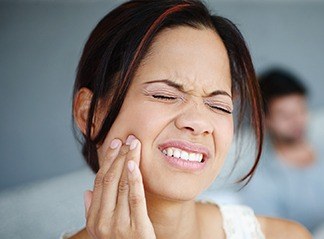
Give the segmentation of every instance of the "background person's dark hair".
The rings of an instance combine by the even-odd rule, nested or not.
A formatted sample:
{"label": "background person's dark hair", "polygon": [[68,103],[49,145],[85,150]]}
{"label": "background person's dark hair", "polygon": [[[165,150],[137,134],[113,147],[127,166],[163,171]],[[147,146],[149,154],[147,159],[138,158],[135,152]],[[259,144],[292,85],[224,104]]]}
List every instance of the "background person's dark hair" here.
{"label": "background person's dark hair", "polygon": [[302,83],[299,78],[294,75],[286,70],[278,68],[271,68],[259,76],[260,87],[263,99],[263,104],[264,110],[267,115],[268,111],[268,107],[270,103],[273,99],[281,97],[295,94],[305,96],[307,95],[307,89]]}
{"label": "background person's dark hair", "polygon": [[[173,28],[179,26],[186,26],[198,29],[212,29],[220,36],[228,52],[232,81],[232,92],[239,106],[237,129],[241,127],[242,120],[246,112],[250,112],[251,123],[255,132],[257,144],[256,160],[252,168],[242,180],[249,179],[256,167],[259,160],[262,148],[263,130],[261,98],[250,55],[243,38],[240,32],[232,22],[223,17],[211,15],[205,5],[199,1],[191,0],[138,0],[124,3],[109,13],[100,21],[92,32],[85,46],[78,66],[73,95],[73,102],[78,91],[83,87],[89,88],[93,93],[91,104],[88,117],[87,132],[79,140],[83,147],[82,152],[86,161],[93,171],[97,172],[99,168],[97,151],[97,147],[102,143],[115,120],[120,110],[133,77],[141,61],[145,56],[158,33],[167,28]],[[97,135],[91,136],[91,127],[95,111],[97,109],[99,100],[107,103],[106,116]],[[73,119],[73,124],[76,135],[78,131]],[[245,111],[250,107],[252,111]]]}

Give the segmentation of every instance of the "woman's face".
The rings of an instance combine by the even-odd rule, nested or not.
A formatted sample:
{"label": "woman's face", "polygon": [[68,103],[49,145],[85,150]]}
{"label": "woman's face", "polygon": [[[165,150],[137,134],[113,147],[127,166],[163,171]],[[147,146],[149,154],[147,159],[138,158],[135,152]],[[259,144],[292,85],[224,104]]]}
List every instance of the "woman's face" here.
{"label": "woman's face", "polygon": [[156,38],[150,49],[149,53],[142,62],[135,75],[120,112],[107,136],[109,141],[116,137],[124,140],[130,133],[134,135],[142,142],[142,156],[140,166],[144,181],[145,189],[147,193],[160,196],[174,200],[189,200],[194,198],[212,182],[220,170],[231,143],[233,134],[233,119],[231,114],[233,107],[231,93],[231,80],[229,62],[226,50],[220,38],[214,31],[207,29],[196,29],[188,27],[178,27],[162,31]]}

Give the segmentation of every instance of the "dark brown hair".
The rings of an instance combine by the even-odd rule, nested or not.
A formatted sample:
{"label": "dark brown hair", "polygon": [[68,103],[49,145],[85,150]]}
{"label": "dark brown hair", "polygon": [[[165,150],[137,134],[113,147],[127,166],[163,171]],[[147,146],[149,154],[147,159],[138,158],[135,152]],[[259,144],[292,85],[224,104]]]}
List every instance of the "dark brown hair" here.
{"label": "dark brown hair", "polygon": [[299,78],[290,72],[284,69],[278,68],[271,68],[259,75],[259,83],[263,98],[263,108],[266,115],[268,115],[269,111],[269,105],[271,101],[277,98],[285,96],[297,94],[303,96],[307,97],[307,89],[306,87]]}
{"label": "dark brown hair", "polygon": [[[261,154],[263,135],[261,103],[261,99],[250,55],[242,35],[233,23],[227,19],[219,16],[212,15],[202,2],[194,0],[134,0],[124,3],[110,12],[99,22],[90,35],[86,43],[78,66],[73,95],[73,102],[78,91],[83,87],[90,89],[93,94],[88,117],[86,134],[78,138],[83,147],[82,152],[87,163],[95,173],[99,170],[97,147],[102,143],[119,113],[132,79],[140,63],[143,59],[157,34],[164,29],[180,26],[186,26],[198,29],[208,28],[214,30],[221,38],[228,52],[232,81],[232,93],[236,96],[239,107],[237,130],[241,127],[242,120],[249,107],[251,123],[256,136],[257,146],[256,160],[252,168],[242,180],[248,179],[253,173],[258,163]],[[109,103],[106,110],[106,116],[97,135],[91,137],[91,126],[99,100]],[[77,134],[76,127],[73,123],[75,133]]]}

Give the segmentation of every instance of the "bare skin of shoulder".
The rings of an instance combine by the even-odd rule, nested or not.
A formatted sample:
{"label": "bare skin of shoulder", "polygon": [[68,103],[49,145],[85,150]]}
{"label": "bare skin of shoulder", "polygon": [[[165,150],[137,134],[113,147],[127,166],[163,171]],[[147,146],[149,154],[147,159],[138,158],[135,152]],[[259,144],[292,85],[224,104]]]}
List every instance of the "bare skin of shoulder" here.
{"label": "bare skin of shoulder", "polygon": [[261,229],[267,239],[284,239],[288,238],[301,239],[310,239],[313,237],[310,233],[305,227],[298,223],[291,221],[282,219],[259,216],[257,217],[260,223]]}

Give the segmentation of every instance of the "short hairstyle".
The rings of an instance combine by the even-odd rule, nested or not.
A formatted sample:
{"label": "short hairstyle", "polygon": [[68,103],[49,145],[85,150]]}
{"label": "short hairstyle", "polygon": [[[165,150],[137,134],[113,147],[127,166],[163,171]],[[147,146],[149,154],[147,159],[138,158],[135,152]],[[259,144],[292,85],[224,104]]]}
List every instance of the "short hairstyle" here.
{"label": "short hairstyle", "polygon": [[[82,145],[82,153],[87,163],[95,173],[99,170],[97,149],[102,143],[118,115],[135,72],[141,62],[145,57],[156,36],[165,29],[185,26],[197,29],[212,29],[222,40],[228,53],[232,83],[232,93],[237,97],[239,106],[238,121],[235,127],[240,128],[244,115],[248,112],[257,139],[256,156],[255,162],[252,168],[241,180],[250,179],[259,161],[262,149],[263,128],[261,98],[250,54],[241,33],[231,21],[225,18],[211,14],[204,4],[197,0],[133,0],[124,3],[111,11],[99,22],[90,35],[85,45],[77,70],[73,94],[73,102],[78,91],[83,87],[90,89],[93,94],[89,111],[86,133],[79,137],[77,128],[73,118],[73,127],[75,135]],[[91,125],[93,121],[95,110],[98,106],[99,100],[107,102],[106,116],[97,135],[91,136]],[[250,107],[251,111],[246,111]]]}
{"label": "short hairstyle", "polygon": [[306,96],[307,94],[307,89],[297,77],[290,72],[286,70],[278,68],[271,68],[260,75],[259,80],[261,92],[263,100],[263,105],[264,111],[267,115],[269,109],[269,105],[272,100],[279,97],[296,94]]}

